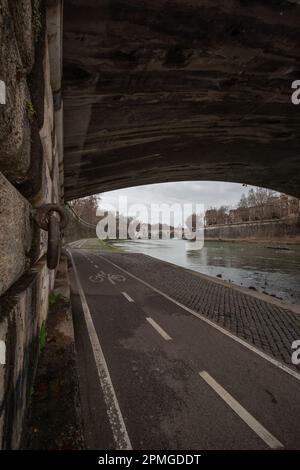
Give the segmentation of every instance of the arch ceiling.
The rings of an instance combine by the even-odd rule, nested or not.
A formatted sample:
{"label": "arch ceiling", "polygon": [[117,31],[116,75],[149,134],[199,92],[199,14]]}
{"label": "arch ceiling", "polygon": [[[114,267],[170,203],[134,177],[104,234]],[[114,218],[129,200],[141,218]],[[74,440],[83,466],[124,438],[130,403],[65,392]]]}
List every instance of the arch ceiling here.
{"label": "arch ceiling", "polygon": [[272,188],[300,197],[300,107],[291,103],[291,83],[300,78],[300,2],[269,0],[247,2],[240,0],[64,0],[64,79],[63,83],[65,151],[64,158],[66,199],[142,184],[184,180],[209,180],[243,182]]}

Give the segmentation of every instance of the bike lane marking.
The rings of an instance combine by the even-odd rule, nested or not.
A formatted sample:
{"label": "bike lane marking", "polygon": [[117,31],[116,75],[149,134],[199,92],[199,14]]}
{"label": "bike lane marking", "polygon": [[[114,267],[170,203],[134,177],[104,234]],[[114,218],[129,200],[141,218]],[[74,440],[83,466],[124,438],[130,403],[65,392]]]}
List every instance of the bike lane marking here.
{"label": "bike lane marking", "polygon": [[130,294],[125,293],[127,292],[122,292],[122,295],[130,302],[134,302],[134,300],[128,295]]}
{"label": "bike lane marking", "polygon": [[147,317],[146,319],[151,326],[167,341],[173,340],[172,339],[169,335],[168,335],[164,329],[160,327],[161,326],[150,317]]}
{"label": "bike lane marking", "polygon": [[126,277],[121,275],[110,273],[106,273],[106,272],[102,270],[98,272],[89,276],[89,281],[93,283],[101,283],[105,280],[109,282],[113,285],[115,285],[119,282],[124,282],[126,281]]}
{"label": "bike lane marking", "polygon": [[118,401],[113,385],[105,358],[92,318],[79,276],[73,257],[71,252],[67,250],[71,260],[74,272],[75,279],[77,284],[78,292],[80,298],[91,345],[98,374],[100,384],[102,389],[107,410],[107,413],[111,427],[117,450],[132,450],[132,446],[130,440]]}
{"label": "bike lane marking", "polygon": [[178,301],[171,297],[167,294],[135,275],[111,261],[104,256],[98,254],[97,256],[108,263],[139,282],[181,308],[200,320],[206,323],[224,335],[230,338],[241,345],[245,348],[251,351],[257,355],[294,378],[300,382],[300,374],[281,362],[264,352],[256,348],[256,347],[237,336],[232,333],[216,323],[210,320],[202,314],[195,311]]}

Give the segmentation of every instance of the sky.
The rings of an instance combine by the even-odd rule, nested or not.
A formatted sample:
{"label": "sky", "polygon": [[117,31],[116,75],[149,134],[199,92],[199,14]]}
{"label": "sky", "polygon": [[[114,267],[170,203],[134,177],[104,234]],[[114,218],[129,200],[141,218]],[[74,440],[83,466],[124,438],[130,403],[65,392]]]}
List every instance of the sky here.
{"label": "sky", "polygon": [[[192,209],[185,205],[185,217],[195,210],[196,204],[203,205],[204,211],[212,207],[218,207],[225,205],[235,207],[239,201],[242,194],[247,193],[251,186],[243,187],[242,184],[217,182],[210,182],[194,181],[192,182],[186,182],[166,183],[134,187],[103,193],[101,195],[101,208],[111,210],[113,205],[114,210],[126,215],[132,215],[137,217],[144,222],[157,223],[159,220],[159,211],[149,206],[152,204],[193,204]],[[136,207],[130,208],[136,204],[143,204],[147,209],[147,216],[142,211],[137,214]],[[126,197],[128,210],[126,214],[124,202],[124,197]],[[120,201],[123,202],[124,208],[120,205]],[[166,209],[162,212],[166,213]]]}

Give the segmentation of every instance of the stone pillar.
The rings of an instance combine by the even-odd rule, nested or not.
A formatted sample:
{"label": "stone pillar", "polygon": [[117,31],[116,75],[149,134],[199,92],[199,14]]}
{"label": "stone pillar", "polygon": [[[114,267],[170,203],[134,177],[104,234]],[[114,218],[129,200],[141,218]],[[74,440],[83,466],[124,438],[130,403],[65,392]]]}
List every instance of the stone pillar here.
{"label": "stone pillar", "polygon": [[63,154],[61,89],[62,51],[61,45],[62,29],[62,1],[22,0],[15,2],[0,0],[0,76],[1,90],[0,109],[0,340],[1,344],[0,379],[0,449],[19,448],[22,444],[27,409],[32,389],[39,350],[39,336],[48,311],[48,297],[54,283],[54,272],[48,270],[46,263],[47,232],[39,229],[31,219],[31,210],[45,203],[62,201],[63,168],[62,163]]}

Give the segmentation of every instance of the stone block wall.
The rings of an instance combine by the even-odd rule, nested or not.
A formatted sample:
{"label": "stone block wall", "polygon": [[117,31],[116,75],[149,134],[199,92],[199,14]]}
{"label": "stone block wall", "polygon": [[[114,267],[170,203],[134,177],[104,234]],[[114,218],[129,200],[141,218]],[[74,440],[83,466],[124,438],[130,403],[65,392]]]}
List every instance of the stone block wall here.
{"label": "stone block wall", "polygon": [[60,89],[61,73],[61,58],[62,0],[0,0],[0,80],[5,90],[5,99],[0,102],[0,340],[6,351],[0,362],[0,449],[16,449],[22,447],[26,419],[39,351],[39,339],[43,323],[47,317],[49,292],[53,289],[55,272],[49,271],[46,264],[47,232],[40,230],[32,219],[31,214],[33,209],[50,202],[63,202],[62,133],[62,106]]}
{"label": "stone block wall", "polygon": [[300,243],[300,220],[297,221],[293,219],[287,218],[286,219],[255,222],[249,222],[237,224],[213,226],[206,227],[204,232],[206,240],[243,241],[258,242],[269,242],[297,244]]}

